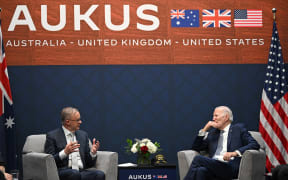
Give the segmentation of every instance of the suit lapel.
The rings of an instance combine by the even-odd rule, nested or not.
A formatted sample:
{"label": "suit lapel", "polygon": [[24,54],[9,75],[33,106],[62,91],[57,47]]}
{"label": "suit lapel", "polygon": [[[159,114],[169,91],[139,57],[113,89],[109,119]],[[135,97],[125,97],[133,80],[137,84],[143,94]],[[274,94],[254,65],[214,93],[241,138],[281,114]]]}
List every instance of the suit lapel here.
{"label": "suit lapel", "polygon": [[80,145],[79,151],[81,159],[83,163],[83,166],[85,162],[84,159],[85,161],[84,156],[84,149],[83,149],[85,145],[82,138],[81,137],[81,136],[77,130],[75,133],[75,135],[77,140]]}
{"label": "suit lapel", "polygon": [[[56,139],[57,137],[56,144],[58,153],[59,152],[64,149],[65,149],[65,148],[67,144],[66,138],[63,128],[59,128],[59,130],[57,132]],[[68,158],[64,158],[66,159],[63,159],[63,166],[67,166],[68,168]]]}
{"label": "suit lapel", "polygon": [[227,147],[227,152],[230,152],[230,148],[232,136],[232,131],[233,127],[231,123],[228,134]]}
{"label": "suit lapel", "polygon": [[67,142],[65,134],[63,129],[61,127],[60,129],[60,133],[59,140],[60,146],[61,146],[65,148],[67,144]]}

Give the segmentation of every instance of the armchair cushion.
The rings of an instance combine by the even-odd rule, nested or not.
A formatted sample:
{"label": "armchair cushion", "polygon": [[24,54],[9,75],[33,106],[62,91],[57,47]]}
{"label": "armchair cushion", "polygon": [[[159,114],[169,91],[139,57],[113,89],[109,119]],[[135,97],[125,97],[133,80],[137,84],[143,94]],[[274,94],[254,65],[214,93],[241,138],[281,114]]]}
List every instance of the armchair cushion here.
{"label": "armchair cushion", "polygon": [[40,134],[38,135],[31,135],[27,137],[23,148],[23,153],[36,152],[40,153],[44,153],[44,147],[46,139],[46,134]]}

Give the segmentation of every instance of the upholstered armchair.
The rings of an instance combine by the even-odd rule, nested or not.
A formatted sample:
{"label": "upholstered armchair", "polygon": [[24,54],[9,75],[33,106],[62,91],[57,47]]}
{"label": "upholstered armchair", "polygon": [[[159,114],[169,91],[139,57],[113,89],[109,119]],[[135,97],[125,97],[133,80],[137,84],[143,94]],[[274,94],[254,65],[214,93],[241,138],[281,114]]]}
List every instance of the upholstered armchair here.
{"label": "upholstered armchair", "polygon": [[[265,180],[265,167],[266,159],[264,142],[260,133],[254,131],[250,131],[250,133],[253,137],[259,144],[260,146],[260,150],[247,150],[242,156],[239,169],[238,180]],[[196,155],[199,155],[199,153],[193,150],[183,150],[185,151],[180,151],[177,153],[178,159],[179,170],[180,180],[183,180],[187,173],[189,169],[191,163]]]}
{"label": "upholstered armchair", "polygon": [[[46,139],[46,134],[40,134],[38,135],[31,135],[27,137],[23,149],[23,153],[22,157],[23,163],[23,180],[59,180],[56,164],[52,155],[44,153],[44,147]],[[97,151],[97,160],[95,165],[93,168],[103,171],[105,174],[106,180],[117,180],[118,160],[118,153],[114,152],[102,151]]]}

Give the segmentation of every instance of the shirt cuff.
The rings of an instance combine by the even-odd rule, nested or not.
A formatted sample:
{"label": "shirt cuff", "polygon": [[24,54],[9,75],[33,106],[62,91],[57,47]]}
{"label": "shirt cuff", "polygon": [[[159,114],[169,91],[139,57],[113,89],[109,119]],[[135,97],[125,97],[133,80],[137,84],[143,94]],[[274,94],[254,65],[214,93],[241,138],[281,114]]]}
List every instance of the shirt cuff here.
{"label": "shirt cuff", "polygon": [[5,173],[5,167],[4,166],[0,166],[0,171],[4,173]]}
{"label": "shirt cuff", "polygon": [[198,136],[206,136],[208,132],[204,131],[201,129],[200,131],[199,129]]}
{"label": "shirt cuff", "polygon": [[90,150],[90,154],[93,160],[94,159],[95,159],[97,155],[97,151],[94,155]]}
{"label": "shirt cuff", "polygon": [[238,155],[238,157],[242,157],[242,155],[240,151],[237,150],[235,151]]}
{"label": "shirt cuff", "polygon": [[65,150],[60,151],[59,156],[62,161],[64,159],[68,156],[64,151]]}

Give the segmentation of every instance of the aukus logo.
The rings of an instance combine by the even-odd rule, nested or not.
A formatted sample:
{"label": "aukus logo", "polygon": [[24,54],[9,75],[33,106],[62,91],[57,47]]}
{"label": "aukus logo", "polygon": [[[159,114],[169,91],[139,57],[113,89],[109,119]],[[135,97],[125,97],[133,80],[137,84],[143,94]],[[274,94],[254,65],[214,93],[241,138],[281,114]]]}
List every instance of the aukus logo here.
{"label": "aukus logo", "polygon": [[137,175],[132,175],[130,174],[128,178],[130,180],[147,180],[152,179],[152,175],[151,174]]}
{"label": "aukus logo", "polygon": [[[149,22],[148,25],[137,22],[136,27],[138,30],[145,31],[154,31],[159,27],[160,23],[159,18],[156,16],[149,14],[149,12],[143,12],[149,10],[158,13],[158,6],[151,4],[143,4],[138,7],[136,12],[136,16],[140,19]],[[37,30],[34,23],[27,5],[17,5],[12,18],[9,26],[8,31],[14,31],[17,26],[28,26],[30,31],[35,31]],[[94,13],[98,13],[94,11],[100,6],[93,3],[82,15],[80,12],[80,5],[73,5],[74,9],[74,31],[81,31],[81,22],[85,22],[89,26],[91,30],[95,31],[99,31],[100,29],[90,17]],[[104,7],[105,24],[107,28],[113,31],[122,31],[128,28],[130,24],[130,5],[123,5],[123,23],[119,25],[112,24],[111,13],[111,5],[107,4]],[[41,5],[41,24],[44,29],[48,31],[61,31],[66,25],[66,5],[60,5],[59,7],[60,11],[59,16],[59,23],[55,25],[49,24],[47,19],[49,13],[47,9],[47,5]],[[21,14],[25,17],[20,19]],[[54,14],[56,12],[49,12]],[[118,6],[113,8],[119,8]]]}

